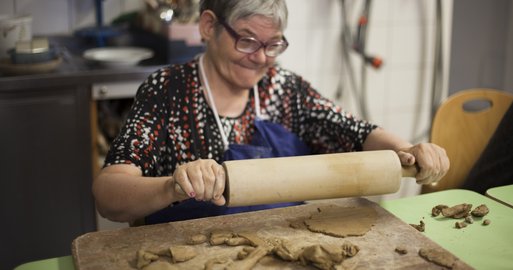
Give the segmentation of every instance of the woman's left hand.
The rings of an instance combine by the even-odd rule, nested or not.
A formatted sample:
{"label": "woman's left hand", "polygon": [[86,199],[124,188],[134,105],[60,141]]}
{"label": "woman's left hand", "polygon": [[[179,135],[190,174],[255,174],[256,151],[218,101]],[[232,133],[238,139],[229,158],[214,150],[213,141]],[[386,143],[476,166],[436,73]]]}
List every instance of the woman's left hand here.
{"label": "woman's left hand", "polygon": [[444,149],[435,144],[429,143],[420,143],[411,147],[400,149],[397,153],[400,159],[402,165],[410,166],[416,163],[420,169],[416,176],[417,183],[422,184],[428,184],[437,182],[446,174],[450,166],[450,162]]}

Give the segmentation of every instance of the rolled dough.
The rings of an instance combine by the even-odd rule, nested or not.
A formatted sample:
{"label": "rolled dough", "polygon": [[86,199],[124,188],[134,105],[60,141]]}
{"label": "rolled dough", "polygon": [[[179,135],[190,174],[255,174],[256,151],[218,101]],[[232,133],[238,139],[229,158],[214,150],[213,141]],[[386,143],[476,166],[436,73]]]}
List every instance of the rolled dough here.
{"label": "rolled dough", "polygon": [[317,232],[337,237],[357,236],[361,236],[368,232],[375,223],[377,214],[373,208],[369,207],[340,207],[332,205],[318,208],[318,212],[313,214],[309,219],[305,219],[304,222],[310,231]]}

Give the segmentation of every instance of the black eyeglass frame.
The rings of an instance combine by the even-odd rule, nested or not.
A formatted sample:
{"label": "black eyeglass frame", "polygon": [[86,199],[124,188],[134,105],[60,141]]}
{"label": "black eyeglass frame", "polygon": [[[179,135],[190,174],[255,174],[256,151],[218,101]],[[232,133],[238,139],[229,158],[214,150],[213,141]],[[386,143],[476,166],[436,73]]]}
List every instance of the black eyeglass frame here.
{"label": "black eyeglass frame", "polygon": [[[268,44],[261,41],[253,37],[249,36],[243,36],[239,34],[230,26],[226,22],[222,17],[217,17],[219,22],[235,40],[235,49],[240,52],[244,53],[249,54],[255,53],[263,47],[264,49],[264,54],[269,57],[276,57],[283,53],[287,49],[289,45],[287,39],[283,35],[281,41],[275,42]],[[242,39],[248,39],[256,42],[261,45],[253,51],[246,51],[239,49],[237,45]],[[267,50],[269,46],[275,46],[280,45],[283,49],[278,51],[278,53],[274,55],[273,54],[269,55]]]}

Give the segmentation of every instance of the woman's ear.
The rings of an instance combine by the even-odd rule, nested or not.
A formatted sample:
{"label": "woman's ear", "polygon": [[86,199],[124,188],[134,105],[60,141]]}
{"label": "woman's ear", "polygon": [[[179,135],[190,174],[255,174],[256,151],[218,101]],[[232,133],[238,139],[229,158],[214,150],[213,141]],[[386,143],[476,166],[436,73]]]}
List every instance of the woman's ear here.
{"label": "woman's ear", "polygon": [[215,36],[215,30],[217,19],[214,13],[210,10],[204,10],[200,16],[199,21],[199,30],[201,37],[203,41],[207,42]]}

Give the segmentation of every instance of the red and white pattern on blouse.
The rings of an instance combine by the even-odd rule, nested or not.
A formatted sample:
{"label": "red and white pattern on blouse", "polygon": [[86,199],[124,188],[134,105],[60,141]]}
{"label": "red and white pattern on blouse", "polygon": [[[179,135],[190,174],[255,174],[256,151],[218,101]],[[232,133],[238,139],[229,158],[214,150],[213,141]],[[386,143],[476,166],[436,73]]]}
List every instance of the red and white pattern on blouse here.
{"label": "red and white pattern on blouse", "polygon": [[[140,168],[145,176],[166,176],[172,174],[177,165],[200,159],[213,159],[220,162],[223,156],[224,148],[213,113],[207,102],[198,74],[198,63],[196,59],[185,64],[166,67],[151,74],[140,86],[124,126],[112,144],[105,161],[105,166],[116,164],[131,164]],[[356,118],[328,99],[323,97],[306,81],[300,76],[274,65],[258,83],[258,90],[262,117],[275,123],[279,123],[295,134],[311,148],[313,154],[360,151],[367,136],[377,126]],[[253,92],[249,89],[250,97],[243,113],[237,117],[221,117],[221,121],[230,143],[250,143],[254,129],[255,112]]]}

